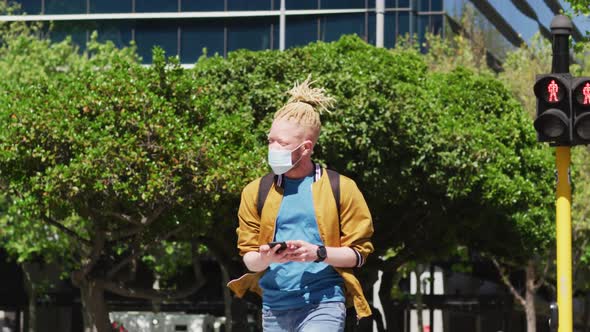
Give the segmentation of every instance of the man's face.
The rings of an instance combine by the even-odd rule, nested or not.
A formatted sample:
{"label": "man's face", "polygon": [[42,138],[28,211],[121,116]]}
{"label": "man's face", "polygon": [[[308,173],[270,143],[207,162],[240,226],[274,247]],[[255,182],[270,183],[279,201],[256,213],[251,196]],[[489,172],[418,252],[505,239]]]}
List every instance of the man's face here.
{"label": "man's face", "polygon": [[[308,149],[310,149],[311,141],[305,139],[305,129],[296,123],[286,120],[275,120],[272,125],[268,137],[268,143],[269,149],[279,149],[292,151],[302,144]],[[300,158],[306,149],[300,147],[300,148],[295,151],[292,156],[294,162]]]}

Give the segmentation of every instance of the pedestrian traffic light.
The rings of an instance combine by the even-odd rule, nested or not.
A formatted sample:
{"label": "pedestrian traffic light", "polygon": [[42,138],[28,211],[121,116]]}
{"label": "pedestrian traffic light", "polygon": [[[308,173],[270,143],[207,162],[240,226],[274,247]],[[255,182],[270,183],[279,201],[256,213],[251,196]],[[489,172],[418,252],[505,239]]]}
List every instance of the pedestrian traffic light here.
{"label": "pedestrian traffic light", "polygon": [[534,87],[534,91],[537,98],[537,107],[536,118],[534,122],[534,126],[537,132],[538,141],[543,142],[549,142],[555,145],[566,146],[571,144],[571,113],[570,94],[571,74],[545,74],[543,75],[538,75]]}
{"label": "pedestrian traffic light", "polygon": [[590,144],[590,77],[579,77],[574,80],[572,86],[572,108],[573,128],[572,132],[573,136],[573,140],[572,145]]}

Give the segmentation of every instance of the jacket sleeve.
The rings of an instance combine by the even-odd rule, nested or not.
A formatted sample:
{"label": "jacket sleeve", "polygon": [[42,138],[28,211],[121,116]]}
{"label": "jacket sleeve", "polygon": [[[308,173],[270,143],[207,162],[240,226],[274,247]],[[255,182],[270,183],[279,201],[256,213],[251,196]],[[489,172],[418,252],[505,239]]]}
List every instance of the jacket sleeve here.
{"label": "jacket sleeve", "polygon": [[347,246],[353,249],[357,255],[357,267],[361,266],[365,263],[367,256],[375,250],[371,241],[373,233],[373,227],[371,215],[365,200],[362,194],[354,181],[344,176],[341,176],[340,220],[341,226],[341,246]]}
{"label": "jacket sleeve", "polygon": [[248,184],[242,191],[241,200],[238,212],[238,218],[239,224],[237,230],[238,243],[237,244],[240,255],[242,256],[251,251],[258,251],[259,247],[260,217],[259,217],[256,204],[260,179],[258,179]]}

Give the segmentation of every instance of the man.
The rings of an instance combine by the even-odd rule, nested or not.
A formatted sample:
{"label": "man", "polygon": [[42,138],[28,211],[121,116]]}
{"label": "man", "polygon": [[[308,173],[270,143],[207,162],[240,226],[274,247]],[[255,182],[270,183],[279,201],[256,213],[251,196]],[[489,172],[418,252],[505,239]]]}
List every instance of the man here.
{"label": "man", "polygon": [[[319,112],[332,105],[333,99],[325,96],[323,89],[311,88],[309,78],[290,91],[291,97],[285,106],[276,112],[268,137],[268,162],[275,175],[265,200],[258,207],[259,191],[264,189],[260,178],[250,183],[244,188],[239,209],[238,248],[248,269],[253,272],[229,283],[229,287],[241,298],[248,289],[262,295],[262,317],[264,331],[343,331],[346,317],[345,303],[354,304],[358,319],[371,315],[371,311],[362,291],[361,285],[352,272],[352,267],[361,267],[373,249],[370,239],[373,229],[370,213],[363,197],[353,180],[339,175],[339,195],[335,194],[327,171],[312,161],[311,156],[319,135],[321,126]],[[269,246],[270,242],[284,242],[283,246],[279,245]]]}

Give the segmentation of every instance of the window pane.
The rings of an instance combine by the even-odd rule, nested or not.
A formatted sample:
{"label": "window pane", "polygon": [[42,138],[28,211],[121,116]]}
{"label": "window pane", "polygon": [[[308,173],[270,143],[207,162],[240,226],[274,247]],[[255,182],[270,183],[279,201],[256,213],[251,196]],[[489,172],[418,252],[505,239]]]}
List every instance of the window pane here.
{"label": "window pane", "polygon": [[397,6],[400,8],[409,8],[411,7],[410,2],[410,0],[397,0]]}
{"label": "window pane", "polygon": [[199,21],[188,22],[181,25],[181,52],[180,57],[182,63],[195,63],[202,54],[204,48],[206,48],[207,54],[210,55],[218,54],[222,56],[224,55],[224,23],[218,20],[204,21],[199,20]]}
{"label": "window pane", "polygon": [[41,4],[41,0],[19,0],[21,1],[17,1],[21,6],[21,12],[23,13],[35,15],[41,13],[41,8],[42,8]]}
{"label": "window pane", "polygon": [[280,26],[279,22],[275,23],[271,23],[272,34],[271,43],[271,47],[269,48],[277,50],[280,48]]}
{"label": "window pane", "polygon": [[[285,3],[286,9],[292,10],[313,9],[318,9],[318,0],[285,0]],[[276,8],[280,8],[280,1],[278,1],[279,3]]]}
{"label": "window pane", "polygon": [[418,23],[419,29],[424,29],[421,31],[419,31],[419,34],[436,34],[437,32],[434,22],[435,17],[440,17],[440,15],[428,15],[426,16],[420,16],[418,19]]}
{"label": "window pane", "polygon": [[174,12],[178,11],[178,2],[174,0],[136,0],[136,12]]}
{"label": "window pane", "polygon": [[228,10],[271,10],[271,4],[272,0],[227,0]]}
{"label": "window pane", "polygon": [[177,26],[174,21],[162,20],[139,21],[136,26],[135,39],[139,55],[143,57],[143,63],[152,63],[152,50],[155,45],[159,46],[166,51],[166,57],[176,55],[178,50],[177,39]]}
{"label": "window pane", "polygon": [[432,15],[431,18],[431,25],[429,30],[435,34],[442,34],[443,22],[443,16],[441,15]]}
{"label": "window pane", "polygon": [[413,33],[413,32],[410,25],[410,13],[408,12],[399,12],[397,17],[398,21],[397,31],[397,35],[402,36],[406,36],[406,34],[410,34]]}
{"label": "window pane", "polygon": [[330,9],[361,8],[365,8],[365,1],[363,0],[321,0],[321,9]]}
{"label": "window pane", "polygon": [[132,13],[132,0],[91,0],[90,3],[90,9],[89,9],[91,13]]}
{"label": "window pane", "polygon": [[97,31],[98,35],[98,41],[104,42],[108,40],[113,42],[116,46],[120,48],[129,46],[130,42],[132,39],[132,35],[131,33],[133,25],[131,22],[127,21],[113,20],[114,21],[106,20],[108,21],[99,20],[101,21],[96,21],[89,27],[89,31]]}
{"label": "window pane", "polygon": [[419,0],[419,7],[418,5],[419,11],[429,11],[430,9],[429,2],[431,1],[427,0]]}
{"label": "window pane", "polygon": [[182,0],[181,5],[181,10],[184,11],[224,11],[224,1],[220,0]]}
{"label": "window pane", "polygon": [[373,12],[368,14],[368,29],[367,33],[368,37],[367,42],[373,45],[376,45],[376,14]]}
{"label": "window pane", "polygon": [[442,11],[443,9],[443,0],[431,0],[431,10],[434,11]]}
{"label": "window pane", "polygon": [[290,16],[286,18],[286,48],[305,45],[318,39],[318,18],[314,16]]}
{"label": "window pane", "polygon": [[86,0],[45,0],[45,14],[75,14],[86,13]]}
{"label": "window pane", "polygon": [[240,49],[261,50],[270,48],[271,22],[277,21],[274,23],[278,25],[278,19],[258,18],[246,18],[244,19],[233,19],[228,22],[228,41],[227,50],[230,51]]}
{"label": "window pane", "polygon": [[346,14],[344,15],[334,15],[324,16],[322,22],[321,39],[327,42],[337,40],[344,34],[356,34],[364,38],[364,14]]}
{"label": "window pane", "polygon": [[384,47],[389,48],[394,48],[397,38],[396,33],[396,24],[397,22],[396,17],[396,13],[386,13],[384,16]]}
{"label": "window pane", "polygon": [[70,21],[59,21],[54,23],[53,29],[50,32],[50,39],[55,42],[59,42],[65,39],[70,35],[73,43],[80,47],[80,50],[84,50],[86,48],[87,36],[87,27],[84,23],[80,22]]}
{"label": "window pane", "polygon": [[424,45],[425,41],[425,34],[430,31],[428,30],[429,16],[417,16],[417,20],[418,32],[417,30],[418,39],[420,46],[421,51],[425,51]]}

